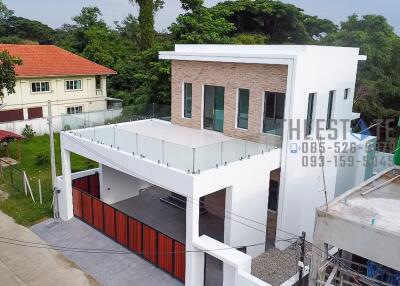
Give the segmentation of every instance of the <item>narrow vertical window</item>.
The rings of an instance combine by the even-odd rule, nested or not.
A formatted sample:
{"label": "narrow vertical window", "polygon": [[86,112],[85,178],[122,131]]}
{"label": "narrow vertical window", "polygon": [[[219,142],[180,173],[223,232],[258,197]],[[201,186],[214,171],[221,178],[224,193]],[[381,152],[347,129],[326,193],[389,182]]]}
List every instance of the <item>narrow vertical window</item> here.
{"label": "narrow vertical window", "polygon": [[101,84],[101,78],[100,76],[96,76],[95,81],[96,86],[96,90],[100,90],[102,89]]}
{"label": "narrow vertical window", "polygon": [[344,99],[347,100],[349,96],[350,92],[350,90],[348,87],[346,90],[345,88],[344,95]]}
{"label": "narrow vertical window", "polygon": [[192,116],[192,84],[190,83],[184,83],[184,117],[187,118],[191,118]]}
{"label": "narrow vertical window", "polygon": [[335,91],[330,91],[329,94],[328,106],[327,115],[326,129],[331,129],[332,114],[334,101],[335,93]]}
{"label": "narrow vertical window", "polygon": [[285,94],[281,93],[271,92],[265,92],[264,99],[264,105],[263,132],[266,133],[282,136],[283,132],[284,113],[285,105]]}
{"label": "narrow vertical window", "polygon": [[250,91],[247,89],[239,89],[238,96],[238,108],[237,127],[245,129],[248,129],[248,123],[249,103],[249,97]]}
{"label": "narrow vertical window", "polygon": [[314,116],[315,102],[315,98],[316,94],[315,93],[311,93],[309,94],[308,103],[308,108],[306,126],[306,135],[310,135],[312,131],[312,127]]}

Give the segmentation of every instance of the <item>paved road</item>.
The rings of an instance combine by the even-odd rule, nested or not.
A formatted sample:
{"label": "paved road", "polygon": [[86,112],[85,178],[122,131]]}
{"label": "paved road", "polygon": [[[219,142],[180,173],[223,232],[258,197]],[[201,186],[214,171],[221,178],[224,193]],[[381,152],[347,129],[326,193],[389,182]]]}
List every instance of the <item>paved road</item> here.
{"label": "paved road", "polygon": [[[104,286],[145,286],[149,285],[153,286],[182,286],[182,284],[164,272],[149,263],[135,254],[122,254],[71,252],[67,252],[63,251],[63,254],[91,275]],[[98,249],[128,252],[126,249],[99,232],[77,219],[74,218],[66,222],[56,222],[52,219],[33,226],[32,230],[48,243],[52,245],[85,249]]]}
{"label": "paved road", "polygon": [[29,229],[17,224],[8,216],[1,212],[0,213],[0,285],[15,286],[52,286],[57,285],[80,286],[95,286],[99,284],[92,278],[70,261],[53,250],[48,249],[28,247],[13,245],[9,243],[4,243],[4,241],[12,242],[3,238],[11,238],[15,241],[11,243],[21,244],[14,239],[22,241],[35,242],[39,247],[46,243]]}

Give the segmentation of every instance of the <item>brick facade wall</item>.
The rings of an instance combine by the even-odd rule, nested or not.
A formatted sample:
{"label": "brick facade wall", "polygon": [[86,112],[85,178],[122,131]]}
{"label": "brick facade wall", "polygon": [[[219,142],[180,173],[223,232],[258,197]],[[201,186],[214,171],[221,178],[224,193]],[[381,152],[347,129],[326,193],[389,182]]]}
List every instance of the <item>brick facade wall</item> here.
{"label": "brick facade wall", "polygon": [[[287,66],[283,65],[246,64],[236,63],[199,62],[193,61],[172,61],[171,113],[172,117],[172,123],[183,126],[200,129],[202,120],[202,111],[203,85],[221,86],[225,87],[224,119],[224,134],[232,137],[250,140],[259,140],[262,123],[263,104],[263,98],[265,91],[286,93],[287,71]],[[237,91],[239,88],[250,89],[248,129],[246,130],[235,128],[236,120]],[[182,118],[182,87],[184,82],[192,83],[192,119]]]}

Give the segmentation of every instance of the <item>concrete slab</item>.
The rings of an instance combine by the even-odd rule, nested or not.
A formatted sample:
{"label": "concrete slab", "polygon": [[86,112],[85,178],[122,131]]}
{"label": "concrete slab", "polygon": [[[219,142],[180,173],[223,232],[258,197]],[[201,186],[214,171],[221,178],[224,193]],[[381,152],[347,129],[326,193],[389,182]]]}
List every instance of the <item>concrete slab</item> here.
{"label": "concrete slab", "polygon": [[49,244],[61,246],[88,249],[97,249],[117,251],[121,251],[125,254],[95,253],[62,251],[60,252],[93,276],[98,281],[105,286],[141,286],[146,285],[181,286],[181,283],[166,273],[158,269],[154,266],[135,254],[131,253],[126,249],[86,224],[75,218],[65,222],[56,222],[52,219],[36,225],[31,229],[40,237]]}
{"label": "concrete slab", "polygon": [[92,286],[99,285],[95,280],[69,260],[62,256],[52,249],[48,249],[44,241],[27,228],[17,224],[8,216],[1,212],[0,213],[0,285],[14,286],[28,286],[33,285],[47,286],[60,285],[83,286]]}

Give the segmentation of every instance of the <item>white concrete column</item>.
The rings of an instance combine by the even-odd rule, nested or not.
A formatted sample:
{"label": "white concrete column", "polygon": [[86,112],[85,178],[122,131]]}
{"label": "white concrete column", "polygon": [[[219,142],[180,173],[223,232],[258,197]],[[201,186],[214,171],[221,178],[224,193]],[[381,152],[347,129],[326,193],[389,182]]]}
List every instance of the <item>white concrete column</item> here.
{"label": "white concrete column", "polygon": [[195,199],[187,198],[186,217],[186,267],[185,286],[204,286],[204,272],[205,254],[204,252],[200,252],[198,248],[194,247],[193,240],[198,239],[199,235],[199,198]]}
{"label": "white concrete column", "polygon": [[320,250],[324,249],[325,244],[322,235],[320,227],[321,222],[318,216],[318,214],[316,211],[315,228],[313,236],[313,242],[312,251],[313,251],[310,270],[309,279],[309,286],[315,286],[318,278],[319,267],[320,268],[327,258],[323,252]]}
{"label": "white concrete column", "polygon": [[70,220],[73,216],[73,211],[72,188],[71,166],[70,157],[70,152],[65,149],[61,145],[62,172],[63,174],[63,181],[62,188],[58,196],[59,214],[61,219],[65,221]]}

